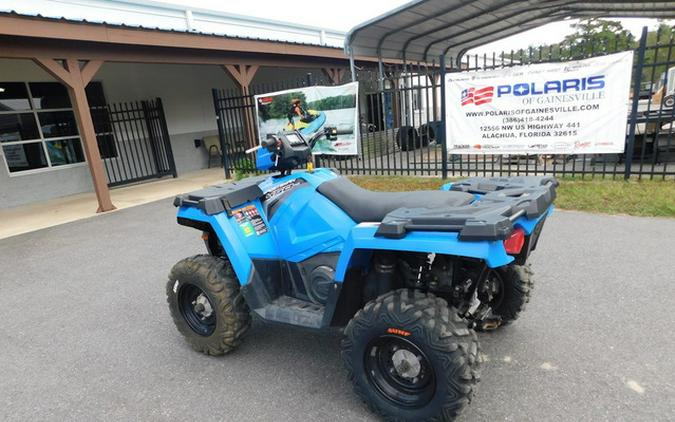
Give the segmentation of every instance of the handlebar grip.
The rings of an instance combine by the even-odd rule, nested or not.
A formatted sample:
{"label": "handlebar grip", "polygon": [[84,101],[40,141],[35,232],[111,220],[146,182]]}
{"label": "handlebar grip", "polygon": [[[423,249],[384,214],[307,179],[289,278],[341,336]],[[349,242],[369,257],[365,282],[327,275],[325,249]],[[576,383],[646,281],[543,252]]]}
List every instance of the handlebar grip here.
{"label": "handlebar grip", "polygon": [[257,146],[246,150],[245,153],[248,154],[252,153],[262,148],[262,146],[260,145]]}

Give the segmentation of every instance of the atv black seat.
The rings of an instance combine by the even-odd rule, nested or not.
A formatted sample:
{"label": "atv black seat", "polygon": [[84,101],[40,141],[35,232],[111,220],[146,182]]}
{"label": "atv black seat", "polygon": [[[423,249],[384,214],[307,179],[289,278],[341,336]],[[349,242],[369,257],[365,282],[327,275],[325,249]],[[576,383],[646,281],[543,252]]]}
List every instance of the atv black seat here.
{"label": "atv black seat", "polygon": [[345,177],[339,177],[321,184],[316,190],[328,198],[345,212],[357,223],[366,222],[380,222],[391,211],[401,208],[416,208],[421,206],[432,209],[438,208],[459,207],[470,204],[474,199],[473,195],[464,192],[444,191],[386,192],[376,192],[364,189],[355,184]]}

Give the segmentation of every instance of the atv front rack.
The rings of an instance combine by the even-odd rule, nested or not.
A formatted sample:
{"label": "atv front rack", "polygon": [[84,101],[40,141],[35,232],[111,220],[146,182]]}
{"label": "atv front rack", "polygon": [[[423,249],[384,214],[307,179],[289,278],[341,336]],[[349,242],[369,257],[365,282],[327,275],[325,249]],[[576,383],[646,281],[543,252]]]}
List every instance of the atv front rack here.
{"label": "atv front rack", "polygon": [[540,176],[525,176],[523,177],[491,178],[471,178],[444,186],[445,190],[460,191],[475,194],[478,199],[467,206],[429,209],[425,208],[399,208],[387,214],[381,223],[375,235],[388,238],[404,238],[409,231],[457,232],[460,240],[505,240],[514,229],[514,221],[523,216],[529,219],[537,219],[546,213],[556,197],[555,189],[558,184],[555,178]]}
{"label": "atv front rack", "polygon": [[262,175],[245,179],[241,181],[231,182],[213,186],[183,195],[176,196],[173,203],[175,207],[189,206],[201,209],[206,215],[214,215],[226,211],[229,217],[231,210],[249,201],[254,200],[264,195],[258,184],[267,178],[267,175]]}

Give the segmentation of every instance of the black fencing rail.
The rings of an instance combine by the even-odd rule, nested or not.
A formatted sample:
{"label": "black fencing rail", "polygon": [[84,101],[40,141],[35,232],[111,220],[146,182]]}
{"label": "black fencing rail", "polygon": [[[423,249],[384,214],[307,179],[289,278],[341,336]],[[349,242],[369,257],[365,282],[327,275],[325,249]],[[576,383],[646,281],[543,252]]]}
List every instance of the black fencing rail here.
{"label": "black fencing rail", "polygon": [[115,103],[91,108],[91,112],[99,149],[110,187],[118,186],[170,175],[176,178],[176,170],[161,99]]}
{"label": "black fencing rail", "polygon": [[358,156],[318,156],[319,165],[336,168],[344,173],[357,174],[388,175],[400,174],[405,175],[439,175],[442,169],[442,146],[440,141],[440,69],[433,65],[412,64],[402,68],[388,67],[383,74],[385,78],[379,78],[379,73],[373,70],[360,71],[358,75],[363,97],[360,101],[361,115],[359,152]]}
{"label": "black fencing rail", "polygon": [[[458,61],[441,59],[431,63],[407,63],[400,65],[383,65],[381,69],[364,68],[358,71],[359,91],[360,138],[358,154],[353,156],[315,155],[316,165],[335,168],[345,174],[364,175],[401,175],[441,177],[535,175],[574,176],[585,178],[673,178],[675,171],[674,107],[662,98],[672,94],[668,89],[669,77],[675,80],[675,39],[660,33],[649,39],[645,28],[637,46],[620,36],[599,41],[581,43],[566,47],[548,46],[487,54],[466,55]],[[502,68],[525,64],[568,61],[600,56],[630,50],[635,51],[629,109],[626,119],[626,146],[623,154],[545,154],[502,155],[448,154],[442,113],[444,94],[444,73],[449,72]],[[302,80],[254,87],[248,96],[242,96],[240,91],[214,90],[214,102],[226,158],[227,171],[251,172],[255,171],[253,156],[244,156],[245,146],[257,144],[257,127],[252,141],[245,138],[243,127],[245,120],[241,111],[247,109],[254,113],[253,92],[262,93],[323,83],[319,80]]]}

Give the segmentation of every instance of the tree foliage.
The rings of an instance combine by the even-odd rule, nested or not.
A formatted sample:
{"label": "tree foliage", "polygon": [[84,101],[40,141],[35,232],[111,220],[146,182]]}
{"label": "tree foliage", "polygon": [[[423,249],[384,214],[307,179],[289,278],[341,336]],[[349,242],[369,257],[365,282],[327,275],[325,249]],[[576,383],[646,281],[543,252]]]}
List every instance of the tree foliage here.
{"label": "tree foliage", "polygon": [[264,121],[272,119],[286,118],[291,106],[293,99],[299,99],[302,103],[303,107],[307,110],[313,109],[323,111],[356,107],[356,95],[344,95],[327,97],[307,103],[305,93],[298,91],[274,96],[272,102],[266,105],[258,104],[258,110],[260,118]]}
{"label": "tree foliage", "polygon": [[607,20],[594,18],[582,20],[570,26],[576,30],[573,34],[568,35],[561,43],[561,47],[582,55],[587,56],[595,54],[600,51],[613,51],[629,50],[635,48],[637,45],[634,35],[628,30],[624,29],[620,21]]}
{"label": "tree foliage", "polygon": [[[675,66],[675,31],[675,27],[667,24],[661,20],[658,27],[655,31],[650,31],[647,36],[647,48],[645,52],[645,62],[648,66],[643,69],[642,82],[657,82],[665,72],[671,67]],[[650,67],[649,64],[656,64]]]}
{"label": "tree foliage", "polygon": [[[549,45],[536,46],[502,55],[502,61],[507,64],[510,62],[526,64],[547,61],[563,61],[580,59],[604,54],[637,49],[640,41],[628,30],[623,27],[620,21],[592,18],[582,20],[571,25],[575,32],[565,37],[561,42]],[[648,32],[647,39],[647,48],[645,52],[645,65],[641,78],[642,82],[656,82],[667,69],[675,64],[675,32],[675,27],[668,24],[664,21],[660,21],[657,28]]]}
{"label": "tree foliage", "polygon": [[580,59],[604,53],[630,50],[637,47],[636,39],[629,30],[624,29],[620,21],[615,21],[592,18],[582,20],[571,25],[575,32],[567,36],[558,43],[548,45],[532,46],[525,50],[521,50],[505,55],[503,59],[525,64],[546,61],[560,61]]}
{"label": "tree foliage", "polygon": [[309,103],[307,108],[312,109],[323,111],[340,109],[351,108],[356,108],[356,95],[342,95],[340,96],[336,96],[326,97]]}
{"label": "tree foliage", "polygon": [[277,95],[272,97],[273,99],[271,103],[265,105],[261,104],[258,104],[258,110],[260,118],[264,121],[271,119],[286,118],[292,103],[292,99],[299,99],[304,105],[306,101],[305,93],[298,91]]}

